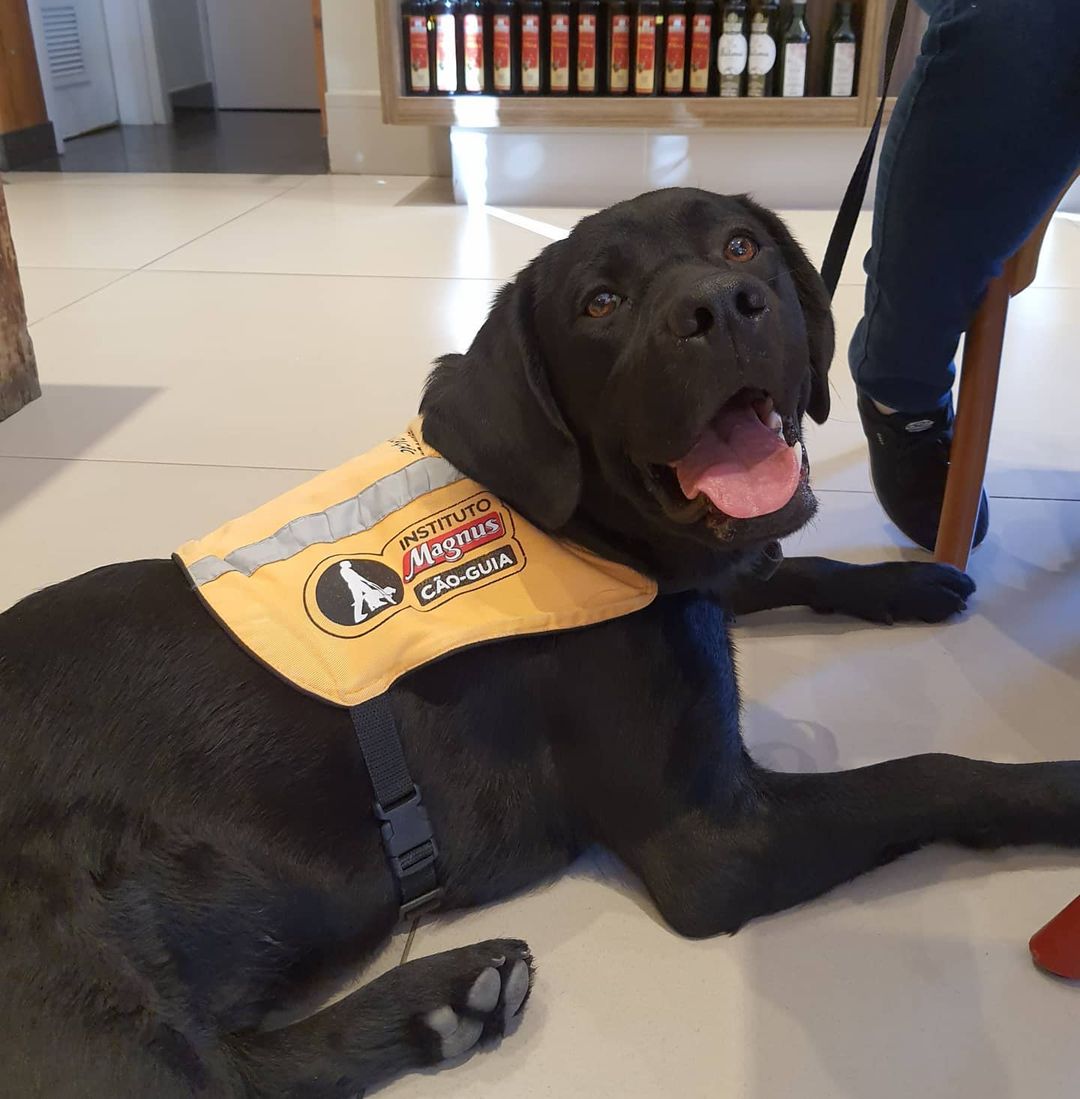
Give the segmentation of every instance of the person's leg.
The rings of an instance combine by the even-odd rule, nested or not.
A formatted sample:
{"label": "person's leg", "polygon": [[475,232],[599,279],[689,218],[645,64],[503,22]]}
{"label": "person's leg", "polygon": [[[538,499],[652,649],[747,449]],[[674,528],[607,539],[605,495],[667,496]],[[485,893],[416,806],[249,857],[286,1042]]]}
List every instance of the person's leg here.
{"label": "person's leg", "polygon": [[[870,444],[875,485],[886,509],[911,538],[932,548],[947,466],[954,350],[988,283],[1045,212],[1080,160],[1080,6],[1077,0],[1045,0],[1029,5],[1010,0],[919,0],[932,17],[914,71],[902,91],[884,141],[876,195],[872,247],[868,255],[865,313],[851,344],[850,360]],[[900,417],[882,416],[882,407],[900,412]]]}

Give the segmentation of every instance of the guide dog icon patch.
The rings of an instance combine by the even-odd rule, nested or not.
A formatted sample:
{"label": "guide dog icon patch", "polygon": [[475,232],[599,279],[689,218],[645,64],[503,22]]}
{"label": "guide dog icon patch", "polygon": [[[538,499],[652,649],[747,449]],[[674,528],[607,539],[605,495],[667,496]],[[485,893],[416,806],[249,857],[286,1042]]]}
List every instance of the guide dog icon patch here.
{"label": "guide dog icon patch", "polygon": [[400,580],[394,572],[378,562],[359,559],[333,557],[318,570],[314,588],[314,601],[319,611],[330,621],[347,627],[371,622],[380,612],[401,603],[403,590]]}
{"label": "guide dog icon patch", "polygon": [[488,493],[480,493],[426,516],[397,531],[375,556],[335,555],[321,559],[306,581],[303,598],[308,616],[319,629],[339,638],[357,638],[379,627],[399,612],[426,612],[446,600],[516,574],[526,563],[524,549],[514,536],[513,514]]}

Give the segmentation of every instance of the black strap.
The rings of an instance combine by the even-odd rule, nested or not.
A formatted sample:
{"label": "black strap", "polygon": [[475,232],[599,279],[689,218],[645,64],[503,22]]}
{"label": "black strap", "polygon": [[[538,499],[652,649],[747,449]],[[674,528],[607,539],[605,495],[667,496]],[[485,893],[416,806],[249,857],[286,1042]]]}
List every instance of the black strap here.
{"label": "black strap", "polygon": [[381,823],[382,840],[392,872],[398,884],[401,903],[400,914],[401,919],[439,907],[442,891],[438,881],[437,862],[438,852],[427,813],[417,787],[410,776],[392,712],[384,694],[349,710],[374,792],[374,813]]}
{"label": "black strap", "polygon": [[830,299],[834,296],[865,195],[873,162],[895,60],[903,33],[908,0],[896,0],[887,36],[883,78],[882,94],[877,112],[865,145],[840,206],[827,247],[821,269],[821,275]]}

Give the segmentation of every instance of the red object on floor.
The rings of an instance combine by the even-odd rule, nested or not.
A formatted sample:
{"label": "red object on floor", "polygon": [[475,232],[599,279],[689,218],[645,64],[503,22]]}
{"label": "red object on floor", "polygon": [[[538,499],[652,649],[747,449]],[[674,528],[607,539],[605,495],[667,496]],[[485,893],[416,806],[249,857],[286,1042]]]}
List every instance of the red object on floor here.
{"label": "red object on floor", "polygon": [[1076,980],[1080,979],[1080,897],[1078,897],[1034,935],[1029,944],[1035,964],[1044,970],[1058,976]]}

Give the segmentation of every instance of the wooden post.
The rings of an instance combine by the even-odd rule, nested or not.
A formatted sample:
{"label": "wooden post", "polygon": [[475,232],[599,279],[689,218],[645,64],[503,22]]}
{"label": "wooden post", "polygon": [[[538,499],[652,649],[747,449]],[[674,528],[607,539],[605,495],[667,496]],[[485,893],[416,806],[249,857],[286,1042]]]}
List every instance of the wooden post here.
{"label": "wooden post", "polygon": [[312,15],[314,27],[314,43],[318,92],[320,105],[321,133],[324,139],[328,134],[328,127],[326,101],[327,87],[327,81],[322,14],[322,0],[312,0]]}
{"label": "wooden post", "polygon": [[32,343],[28,331],[23,297],[2,183],[0,183],[0,422],[12,415],[41,394]]}

